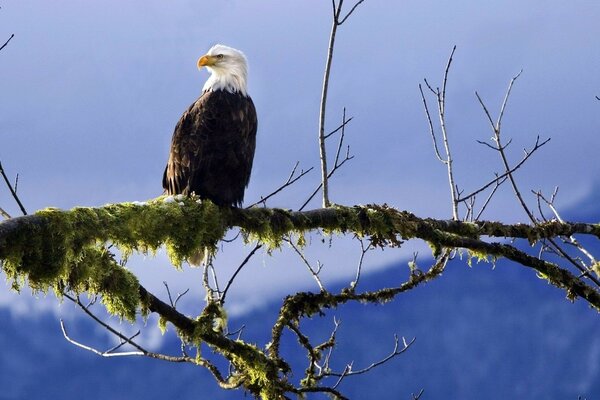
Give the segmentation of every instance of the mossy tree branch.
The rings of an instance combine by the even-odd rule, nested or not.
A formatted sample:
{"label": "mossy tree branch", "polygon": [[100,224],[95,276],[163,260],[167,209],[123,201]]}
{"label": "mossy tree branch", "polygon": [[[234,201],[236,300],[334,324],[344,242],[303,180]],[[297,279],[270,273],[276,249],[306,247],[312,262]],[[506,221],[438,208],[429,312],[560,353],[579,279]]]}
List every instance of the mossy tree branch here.
{"label": "mossy tree branch", "polygon": [[[566,291],[568,298],[582,297],[595,309],[600,310],[600,292],[583,277],[575,276],[565,268],[533,256],[511,245],[490,241],[496,238],[526,239],[531,245],[542,239],[579,234],[600,237],[600,225],[551,221],[533,226],[484,221],[474,222],[420,218],[411,213],[394,209],[385,205],[339,206],[302,212],[265,208],[238,209],[218,207],[209,202],[199,202],[194,198],[180,196],[154,199],[146,202],[112,204],[96,208],[75,208],[71,210],[46,209],[33,214],[0,222],[0,258],[3,269],[16,290],[26,284],[36,291],[55,291],[59,296],[66,291],[100,294],[109,312],[130,320],[134,320],[139,310],[144,315],[152,312],[174,325],[182,340],[195,346],[205,343],[228,360],[233,366],[232,374],[225,379],[218,371],[211,371],[223,388],[233,388],[242,386],[256,396],[267,398],[283,398],[284,394],[318,391],[331,394],[335,387],[319,385],[323,377],[310,368],[298,387],[288,381],[289,366],[279,355],[279,345],[283,329],[297,331],[300,319],[349,302],[379,303],[389,301],[397,295],[438,276],[443,270],[452,249],[467,249],[470,255],[483,259],[504,257],[533,270],[557,287]],[[429,242],[438,260],[426,273],[413,269],[408,280],[396,287],[360,293],[348,288],[341,292],[299,293],[286,297],[272,331],[272,341],[264,350],[241,340],[231,339],[215,328],[215,321],[222,316],[221,304],[212,300],[198,317],[193,318],[184,315],[143,288],[134,275],[117,262],[105,246],[112,243],[126,256],[134,252],[154,253],[160,246],[165,246],[172,262],[178,268],[199,247],[214,248],[230,227],[239,227],[245,240],[258,242],[270,248],[280,247],[291,234],[303,238],[306,233],[317,230],[330,234],[352,234],[369,240],[373,247],[398,247],[406,239],[419,239]],[[317,360],[319,355],[315,352],[309,356]]]}
{"label": "mossy tree branch", "polygon": [[[370,205],[349,207],[339,206],[302,212],[265,208],[241,209],[216,207],[211,203],[182,198],[160,198],[143,203],[128,203],[112,204],[96,208],[75,208],[71,210],[46,209],[30,215],[0,222],[0,258],[3,262],[3,269],[17,288],[26,277],[33,290],[63,289],[67,286],[76,290],[110,293],[112,298],[138,283],[127,270],[113,267],[112,256],[97,245],[109,243],[114,244],[126,255],[136,252],[153,252],[165,244],[172,263],[177,267],[200,246],[214,247],[230,227],[239,227],[247,241],[256,240],[271,248],[279,247],[289,233],[300,235],[313,230],[321,230],[327,233],[349,233],[369,238],[375,246],[399,246],[403,240],[415,238],[427,241],[434,248],[464,248],[482,256],[505,257],[538,271],[559,287],[572,290],[596,307],[600,307],[600,301],[575,289],[577,281],[586,284],[575,276],[557,272],[559,266],[530,256],[512,246],[485,242],[481,238],[523,238],[533,244],[542,239],[579,234],[589,235],[600,238],[600,224],[559,222],[553,221],[533,226],[524,224],[506,224],[488,221],[470,222],[424,218],[383,205]],[[125,295],[110,311],[125,317],[133,317],[135,304],[128,304]]]}

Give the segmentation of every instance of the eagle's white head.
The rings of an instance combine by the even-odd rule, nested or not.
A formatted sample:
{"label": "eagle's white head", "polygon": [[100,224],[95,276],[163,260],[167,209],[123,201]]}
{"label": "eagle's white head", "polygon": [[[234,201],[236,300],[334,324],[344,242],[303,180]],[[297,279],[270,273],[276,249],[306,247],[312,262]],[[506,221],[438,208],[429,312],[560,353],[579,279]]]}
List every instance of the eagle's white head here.
{"label": "eagle's white head", "polygon": [[203,91],[208,91],[225,90],[232,93],[239,93],[247,97],[247,73],[248,69],[246,57],[241,51],[235,49],[221,44],[217,44],[210,48],[206,55],[201,56],[197,63],[199,69],[205,66],[211,74],[203,87]]}

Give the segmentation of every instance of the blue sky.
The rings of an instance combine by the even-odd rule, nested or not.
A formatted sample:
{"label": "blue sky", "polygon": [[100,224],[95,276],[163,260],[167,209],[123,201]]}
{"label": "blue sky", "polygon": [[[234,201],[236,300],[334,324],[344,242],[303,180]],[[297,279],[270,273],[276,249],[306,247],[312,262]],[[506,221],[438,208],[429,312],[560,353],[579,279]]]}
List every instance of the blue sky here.
{"label": "blue sky", "polygon": [[[0,54],[0,159],[10,174],[20,173],[20,193],[29,210],[52,206],[64,208],[148,199],[161,194],[161,178],[173,129],[181,113],[198,96],[208,72],[196,70],[196,59],[218,41],[245,51],[250,63],[249,89],[259,112],[259,133],[253,176],[245,198],[252,202],[284,181],[296,160],[303,169],[318,166],[317,127],[320,89],[330,25],[329,1],[108,1],[4,1],[0,10],[0,40],[14,32],[15,38]],[[594,188],[600,167],[596,155],[600,139],[600,103],[593,97],[600,94],[600,55],[598,49],[600,3],[593,1],[452,1],[402,1],[367,0],[339,31],[333,68],[327,126],[334,129],[340,121],[343,106],[354,119],[345,133],[355,158],[332,181],[332,201],[344,204],[385,203],[423,215],[450,218],[445,169],[435,160],[417,86],[424,77],[438,84],[452,46],[458,46],[450,76],[447,114],[459,185],[467,190],[475,188],[501,169],[499,158],[476,142],[492,136],[474,93],[477,89],[495,115],[510,79],[523,69],[510,102],[504,124],[504,137],[513,138],[511,160],[517,161],[538,135],[553,139],[517,176],[526,194],[530,189],[549,191],[560,185],[559,205],[567,208],[584,201]],[[286,251],[270,256],[262,253],[250,267],[252,274],[243,278],[231,304],[241,310],[295,289],[314,285],[301,263]],[[316,244],[309,249],[311,259],[325,262],[330,279],[351,279],[358,251],[356,244],[336,238],[333,250]],[[168,269],[163,253],[155,259],[140,257],[130,263],[145,284],[158,289],[164,279],[184,285],[188,275]],[[270,205],[297,209],[320,179],[316,169],[299,184],[271,201]],[[487,217],[514,221],[525,220],[509,190],[504,190],[496,199]],[[233,245],[219,256],[220,270],[226,276],[246,254],[242,245]],[[370,257],[367,265],[373,270],[411,254],[413,246],[402,252],[390,251]],[[18,213],[6,191],[0,191],[0,207]],[[2,298],[17,306],[16,296],[2,292]]]}

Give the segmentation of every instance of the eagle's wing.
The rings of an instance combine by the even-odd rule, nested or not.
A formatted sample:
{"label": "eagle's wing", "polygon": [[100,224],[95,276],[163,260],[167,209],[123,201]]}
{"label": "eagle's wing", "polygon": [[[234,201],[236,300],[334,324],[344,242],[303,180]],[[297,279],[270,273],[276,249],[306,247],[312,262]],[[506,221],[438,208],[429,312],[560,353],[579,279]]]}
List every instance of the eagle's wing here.
{"label": "eagle's wing", "polygon": [[207,198],[220,205],[241,205],[244,195],[244,191],[249,182],[255,149],[257,122],[256,112],[252,101],[249,97],[223,91],[205,92],[182,116],[174,131],[169,159],[163,177],[163,186],[167,194],[188,194],[195,193],[203,198]]}

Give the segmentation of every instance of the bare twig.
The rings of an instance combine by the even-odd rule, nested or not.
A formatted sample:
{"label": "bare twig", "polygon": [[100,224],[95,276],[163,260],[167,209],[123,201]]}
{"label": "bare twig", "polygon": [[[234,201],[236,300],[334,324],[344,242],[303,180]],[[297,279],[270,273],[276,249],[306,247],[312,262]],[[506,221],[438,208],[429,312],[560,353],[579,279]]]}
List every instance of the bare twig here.
{"label": "bare twig", "polygon": [[346,155],[345,159],[340,162],[340,158],[341,150],[342,149],[345,136],[346,116],[346,110],[344,107],[343,112],[343,122],[341,126],[341,131],[335,158],[334,165],[334,169],[339,168],[343,163],[355,157],[349,155],[350,149],[347,145],[346,151]]}
{"label": "bare twig", "polygon": [[474,220],[477,221],[480,219],[487,206],[496,192],[499,187],[507,180],[507,176],[501,180],[495,182],[495,185],[485,201],[479,212],[475,217]]}
{"label": "bare twig", "polygon": [[447,162],[442,157],[439,150],[436,137],[430,112],[427,103],[426,99],[423,92],[422,85],[420,84],[418,85],[421,96],[425,111],[430,131],[430,134],[432,138],[434,149],[436,156],[440,162],[445,163]]}
{"label": "bare twig", "polygon": [[[457,200],[459,202],[463,202],[487,189],[494,184],[498,185],[507,179],[509,175],[513,173],[517,170],[540,148],[549,142],[551,139],[549,138],[540,143],[540,138],[541,137],[537,136],[534,146],[530,151],[526,151],[525,155],[521,161],[513,167],[507,171],[502,174],[498,175],[492,180],[478,189],[464,196],[460,196]],[[498,151],[499,149],[496,147],[490,147],[494,150]],[[485,144],[489,146],[490,145],[484,142],[479,142]]]}
{"label": "bare twig", "polygon": [[[80,347],[93,352],[104,357],[121,356],[145,356],[172,362],[194,362],[194,359],[189,359],[185,357],[176,357],[163,354],[150,352],[132,340],[138,335],[136,334],[130,337],[126,336],[119,332],[103,321],[90,311],[90,309],[80,301],[79,297],[75,297],[71,296],[67,293],[62,293],[66,298],[74,303],[96,322],[115,336],[121,341],[121,344],[111,350],[103,352],[92,348],[75,341],[69,337],[64,326],[64,324],[61,319],[61,327],[63,331],[63,334],[68,341]],[[132,352],[122,352],[118,353],[110,352],[121,347],[124,344],[128,344],[135,348],[138,351]]]}
{"label": "bare twig", "polygon": [[4,209],[0,208],[0,214],[3,218],[8,219],[12,218],[11,217],[10,214],[5,211]]}
{"label": "bare twig", "polygon": [[[360,4],[364,2],[364,0],[359,0],[346,15],[342,19],[338,21],[338,25],[342,25],[347,19],[355,10]],[[339,6],[341,10],[341,5],[343,1],[344,0],[340,0]]]}
{"label": "bare twig", "polygon": [[[342,145],[342,139],[341,137],[338,145],[338,149],[336,155],[335,165],[328,175],[328,179],[332,177],[334,173],[344,165],[348,161],[352,160],[354,157],[349,154],[349,147],[348,147],[343,160],[339,161],[339,157]],[[302,211],[318,193],[322,186],[322,183],[320,183],[308,198],[302,205],[297,211]]]}
{"label": "bare twig", "polygon": [[248,262],[251,258],[256,252],[256,251],[262,247],[262,244],[257,243],[255,246],[242,262],[238,267],[228,282],[224,290],[221,295],[220,301],[222,304],[225,302],[225,298],[231,285],[241,270]]}
{"label": "bare twig", "polygon": [[301,259],[315,280],[321,291],[325,293],[325,289],[319,277],[319,273],[321,272],[323,265],[318,262],[316,263],[318,264],[316,270],[314,269],[304,255],[293,242],[290,238],[285,240],[292,248]]}
{"label": "bare twig", "polygon": [[[60,323],[62,332],[65,339],[72,344],[85,350],[90,351],[94,353],[103,357],[133,356],[144,356],[147,354],[142,351],[118,352],[114,352],[117,348],[122,346],[125,343],[130,343],[133,338],[139,334],[139,330],[134,336],[128,338],[126,337],[121,344],[113,348],[106,351],[100,351],[96,349],[78,342],[71,338],[68,334],[63,320],[60,318]],[[186,361],[182,359],[181,362]]]}
{"label": "bare twig", "polygon": [[0,51],[6,47],[8,43],[12,40],[15,35],[13,34],[11,34],[11,35],[5,43],[0,47]]}
{"label": "bare twig", "polygon": [[183,292],[178,294],[175,300],[173,301],[169,287],[166,281],[163,281],[163,285],[164,285],[167,291],[168,296],[171,307],[175,309],[179,300],[191,290],[189,288],[187,289]]}
{"label": "bare twig", "polygon": [[411,345],[415,342],[416,338],[414,338],[408,341],[402,336],[402,346],[400,346],[400,341],[397,335],[394,335],[394,340],[395,342],[393,351],[389,355],[378,361],[373,363],[366,367],[358,370],[353,370],[353,363],[347,364],[342,373],[331,372],[326,375],[335,377],[339,377],[338,381],[333,387],[334,389],[338,387],[342,380],[347,377],[366,373],[381,365],[386,363],[395,357],[403,353],[409,349]]}
{"label": "bare twig", "polygon": [[[550,209],[556,218],[559,222],[564,223],[564,221],[561,217],[558,211],[554,205],[554,200],[558,190],[558,186],[553,193],[550,199],[546,199],[540,191],[536,192],[532,191],[538,198],[543,200]],[[583,247],[573,235],[569,235],[566,242],[576,247],[580,252],[586,256],[591,264],[595,264],[597,262],[595,258],[588,250]]]}
{"label": "bare twig", "polygon": [[360,255],[358,263],[355,277],[354,281],[351,282],[350,286],[350,290],[354,291],[356,288],[359,282],[361,274],[362,266],[363,266],[364,258],[367,252],[372,249],[372,244],[371,242],[365,247],[364,243],[362,239],[358,239],[360,244],[361,250],[361,255]]}
{"label": "bare twig", "polygon": [[20,199],[15,190],[11,184],[4,170],[1,161],[0,163],[0,173],[2,176],[4,180],[7,187],[8,187],[11,194],[14,199],[18,205],[23,215],[27,215],[27,212],[24,207]]}
{"label": "bare twig", "polygon": [[351,117],[347,119],[345,117],[346,113],[346,109],[344,106],[343,113],[343,121],[337,128],[325,135],[325,139],[326,139],[333,135],[345,127],[348,123],[352,121],[354,117]]}
{"label": "bare twig", "polygon": [[292,170],[286,181],[280,186],[272,192],[266,196],[262,197],[262,195],[260,200],[253,203],[245,208],[250,208],[259,204],[266,205],[266,201],[280,192],[293,184],[314,169],[314,167],[311,167],[305,171],[301,170],[299,174],[295,176],[299,162],[297,161]]}

